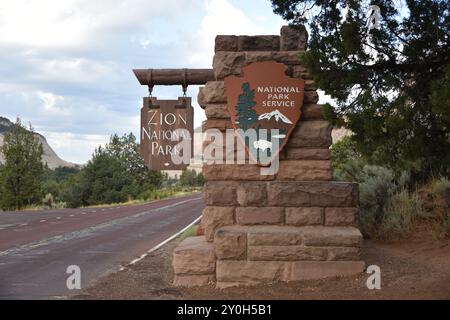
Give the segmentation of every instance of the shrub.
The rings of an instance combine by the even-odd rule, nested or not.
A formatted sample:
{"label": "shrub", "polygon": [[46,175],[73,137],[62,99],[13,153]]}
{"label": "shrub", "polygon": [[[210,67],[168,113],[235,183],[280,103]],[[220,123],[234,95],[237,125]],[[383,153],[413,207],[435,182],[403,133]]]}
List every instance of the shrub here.
{"label": "shrub", "polygon": [[360,158],[353,159],[346,156],[344,151],[340,150],[339,154],[344,156],[340,156],[333,159],[347,159],[335,166],[334,175],[336,180],[358,182],[359,186],[359,226],[361,231],[366,238],[390,238],[402,236],[409,232],[415,219],[416,215],[422,213],[421,204],[416,193],[409,193],[407,188],[409,181],[409,175],[406,171],[399,175],[389,168],[367,164]]}
{"label": "shrub", "polygon": [[58,209],[62,209],[67,207],[66,203],[61,201],[56,201],[51,193],[47,193],[42,201],[42,203],[45,207],[46,208],[52,209],[53,208]]}
{"label": "shrub", "polygon": [[431,181],[430,186],[430,191],[432,203],[431,211],[434,219],[434,225],[433,229],[434,237],[440,239],[450,237],[450,181],[444,177],[435,178]]}
{"label": "shrub", "polygon": [[399,192],[392,195],[389,200],[384,209],[384,213],[380,228],[379,228],[377,236],[386,239],[400,237],[410,234],[418,218],[419,218],[423,215],[422,202],[416,192],[409,193],[405,188]]}

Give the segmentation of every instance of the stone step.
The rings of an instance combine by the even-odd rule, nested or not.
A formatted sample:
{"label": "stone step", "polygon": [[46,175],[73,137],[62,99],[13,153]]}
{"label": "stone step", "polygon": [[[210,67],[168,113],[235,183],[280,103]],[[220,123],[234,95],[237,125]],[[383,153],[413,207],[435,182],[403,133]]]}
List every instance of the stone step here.
{"label": "stone step", "polygon": [[359,230],[354,227],[304,226],[306,227],[282,226],[235,226],[218,227],[214,237],[215,254],[219,260],[240,260],[263,261],[322,261],[359,260],[362,236]]}
{"label": "stone step", "polygon": [[282,281],[284,282],[319,279],[334,277],[348,276],[364,272],[365,264],[363,261],[273,261],[217,260],[217,282],[216,286],[220,288],[239,285],[251,285],[259,283],[270,283]]}
{"label": "stone step", "polygon": [[216,260],[214,252],[214,247],[212,243],[207,242],[205,236],[197,236],[195,237],[189,237],[183,240],[175,249],[173,253],[173,262],[172,262],[175,275],[174,278],[174,286],[198,286],[207,284],[215,281],[215,264]]}

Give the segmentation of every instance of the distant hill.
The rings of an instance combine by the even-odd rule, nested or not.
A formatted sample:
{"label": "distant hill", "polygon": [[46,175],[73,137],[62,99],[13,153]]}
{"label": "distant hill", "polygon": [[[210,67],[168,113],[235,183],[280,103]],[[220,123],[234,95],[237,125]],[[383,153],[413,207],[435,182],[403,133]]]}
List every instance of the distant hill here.
{"label": "distant hill", "polygon": [[[35,133],[36,138],[39,140],[43,147],[43,156],[42,161],[47,164],[50,169],[54,169],[58,167],[68,167],[72,168],[81,167],[80,165],[62,160],[49,145],[45,137],[41,134]],[[0,146],[3,145],[4,133],[13,130],[15,124],[8,119],[0,116]],[[4,163],[4,158],[2,153],[0,153],[0,163]]]}

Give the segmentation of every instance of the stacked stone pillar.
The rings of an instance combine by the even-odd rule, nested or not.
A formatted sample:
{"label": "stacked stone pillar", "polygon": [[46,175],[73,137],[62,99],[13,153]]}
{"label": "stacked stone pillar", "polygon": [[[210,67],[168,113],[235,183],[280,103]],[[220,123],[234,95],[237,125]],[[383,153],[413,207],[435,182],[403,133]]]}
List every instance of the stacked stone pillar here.
{"label": "stacked stone pillar", "polygon": [[206,207],[203,212],[202,225],[205,235],[186,240],[174,251],[175,285],[197,285],[215,281],[219,287],[264,282],[291,281],[349,275],[362,272],[365,263],[360,260],[361,233],[355,226],[357,212],[358,190],[357,184],[333,181],[330,161],[331,125],[324,118],[323,107],[317,104],[318,96],[315,85],[301,62],[301,57],[306,49],[307,35],[306,30],[283,27],[280,36],[216,36],[213,64],[216,81],[209,82],[199,91],[198,102],[205,110],[207,118],[203,129],[218,129],[223,132],[232,128],[223,79],[230,75],[241,75],[242,67],[254,62],[273,61],[285,64],[287,76],[305,79],[305,94],[301,117],[285,148],[280,155],[279,171],[273,175],[261,175],[260,167],[255,164],[218,164],[204,165],[203,173],[207,181],[204,188],[204,198]]}

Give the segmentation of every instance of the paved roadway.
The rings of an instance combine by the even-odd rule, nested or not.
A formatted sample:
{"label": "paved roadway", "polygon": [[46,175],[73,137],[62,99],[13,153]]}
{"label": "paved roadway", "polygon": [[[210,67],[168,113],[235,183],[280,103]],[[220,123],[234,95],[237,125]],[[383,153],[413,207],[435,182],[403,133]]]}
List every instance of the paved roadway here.
{"label": "paved roadway", "polygon": [[83,288],[99,277],[111,271],[115,271],[182,229],[200,216],[204,206],[200,193],[187,196],[156,201],[141,205],[118,206],[107,208],[69,209],[29,212],[0,212],[0,299],[52,299],[63,298],[70,294],[76,294],[78,290],[68,290],[65,283],[69,276],[66,272],[68,265],[78,265],[81,270],[81,283]]}

